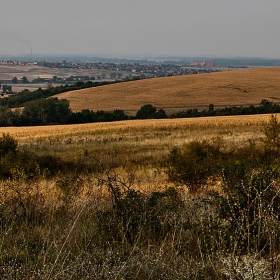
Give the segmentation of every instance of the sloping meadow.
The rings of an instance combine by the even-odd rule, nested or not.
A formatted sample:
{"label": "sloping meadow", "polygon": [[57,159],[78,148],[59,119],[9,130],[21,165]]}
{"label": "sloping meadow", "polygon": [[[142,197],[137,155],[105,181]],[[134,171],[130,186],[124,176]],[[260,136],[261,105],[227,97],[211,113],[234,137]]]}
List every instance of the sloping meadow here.
{"label": "sloping meadow", "polygon": [[147,79],[136,81],[125,82],[99,87],[67,92],[53,96],[62,99],[67,99],[70,103],[70,107],[72,111],[79,111],[86,109],[95,111],[99,110],[112,111],[116,109],[120,109],[132,114],[137,112],[142,105],[151,104],[156,107],[164,109],[168,114],[191,108],[208,108],[209,104],[211,103],[218,107],[259,105],[262,99],[278,103],[280,90],[278,86],[280,81],[280,68],[256,68],[203,74]]}

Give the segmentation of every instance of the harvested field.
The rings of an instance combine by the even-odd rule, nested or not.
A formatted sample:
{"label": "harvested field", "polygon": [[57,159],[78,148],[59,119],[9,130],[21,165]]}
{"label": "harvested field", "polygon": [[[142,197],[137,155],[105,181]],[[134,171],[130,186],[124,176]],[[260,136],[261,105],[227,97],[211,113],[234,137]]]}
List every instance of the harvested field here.
{"label": "harvested field", "polygon": [[107,76],[109,76],[110,71],[106,70],[94,69],[62,68],[53,68],[36,65],[30,64],[32,65],[0,65],[0,80],[10,80],[14,77],[17,77],[19,81],[24,75],[30,81],[39,77],[42,78],[52,78],[53,76],[57,76],[62,78],[66,78],[72,76],[70,75],[77,76],[95,76],[100,75],[103,73],[107,73]]}
{"label": "harvested field", "polygon": [[167,111],[178,110],[189,108],[202,108],[207,107],[211,103],[218,107],[246,105],[259,105],[262,99],[270,100],[276,103],[280,101],[280,68],[258,68],[256,69],[251,69],[223,72],[182,76],[158,78],[127,82],[99,87],[68,92],[57,95],[58,98],[67,98],[70,102],[70,106],[73,111],[80,111],[84,109],[112,111],[115,109],[121,109],[127,112],[136,112],[142,105],[151,104],[159,108],[163,108]]}

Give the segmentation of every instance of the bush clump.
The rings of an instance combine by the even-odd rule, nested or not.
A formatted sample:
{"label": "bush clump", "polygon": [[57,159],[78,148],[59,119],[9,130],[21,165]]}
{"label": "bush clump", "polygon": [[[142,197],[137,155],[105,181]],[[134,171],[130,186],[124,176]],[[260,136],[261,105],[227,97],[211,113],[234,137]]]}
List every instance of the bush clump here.
{"label": "bush clump", "polygon": [[200,141],[198,139],[187,144],[181,148],[173,148],[170,152],[167,159],[167,173],[169,177],[170,181],[181,184],[186,186],[190,192],[196,192],[207,184],[209,177],[214,174],[217,169],[219,158],[221,154],[220,147],[213,144],[208,141],[204,140]]}
{"label": "bush clump", "polygon": [[142,243],[151,242],[155,243],[159,240],[164,239],[172,230],[179,219],[183,204],[182,198],[178,191],[172,187],[168,188],[164,191],[160,192],[153,192],[149,195],[135,190],[123,183],[120,184],[118,178],[107,173],[107,180],[102,180],[101,185],[106,187],[111,194],[112,204],[107,210],[99,211],[98,216],[98,221],[99,229],[103,232],[102,236],[106,237],[106,240],[112,242],[124,242],[130,245],[134,245],[139,242]]}

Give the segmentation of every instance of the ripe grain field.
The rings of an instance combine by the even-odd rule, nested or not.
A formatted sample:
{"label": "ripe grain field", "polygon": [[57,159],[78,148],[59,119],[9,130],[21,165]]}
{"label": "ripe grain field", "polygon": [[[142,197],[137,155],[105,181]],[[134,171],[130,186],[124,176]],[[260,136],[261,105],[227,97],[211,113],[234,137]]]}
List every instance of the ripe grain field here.
{"label": "ripe grain field", "polygon": [[258,143],[263,134],[263,123],[269,120],[270,115],[252,115],[250,116],[234,116],[155,120],[134,120],[104,123],[97,123],[73,125],[40,126],[32,127],[6,127],[0,129],[0,133],[8,133],[17,139],[20,146],[39,155],[50,155],[57,156],[67,161],[70,159],[76,162],[87,162],[93,165],[98,161],[108,168],[113,167],[118,168],[118,173],[126,177],[128,172],[133,172],[141,181],[141,187],[150,190],[168,184],[166,174],[164,170],[164,162],[166,157],[174,147],[179,147],[193,140],[209,140],[222,145],[226,144],[228,148],[240,147],[253,142]]}
{"label": "ripe grain field", "polygon": [[149,104],[170,111],[191,108],[198,108],[207,107],[211,103],[218,107],[245,105],[259,105],[262,99],[266,99],[276,103],[280,101],[280,68],[258,68],[256,69],[235,70],[233,71],[212,73],[182,76],[158,78],[127,82],[99,87],[68,92],[57,95],[58,98],[65,98],[70,101],[70,106],[73,111],[80,111],[84,109],[112,111],[116,109],[124,110],[127,112],[136,112],[142,105]]}
{"label": "ripe grain field", "polygon": [[[192,138],[199,137],[207,137],[209,133],[215,135],[218,130],[228,130],[233,129],[238,131],[249,132],[255,127],[258,127],[268,120],[270,115],[251,115],[247,116],[231,116],[209,117],[198,118],[149,120],[133,120],[113,122],[83,124],[65,125],[17,127],[2,127],[0,130],[3,133],[7,133],[19,140],[20,143],[35,143],[39,141],[54,138],[62,140],[71,137],[86,137],[104,135],[115,135],[134,134],[140,137],[145,133],[151,133],[159,131],[164,131],[168,132],[177,131],[181,131],[184,139],[186,131],[194,131]],[[255,137],[257,135],[252,134],[251,137]]]}

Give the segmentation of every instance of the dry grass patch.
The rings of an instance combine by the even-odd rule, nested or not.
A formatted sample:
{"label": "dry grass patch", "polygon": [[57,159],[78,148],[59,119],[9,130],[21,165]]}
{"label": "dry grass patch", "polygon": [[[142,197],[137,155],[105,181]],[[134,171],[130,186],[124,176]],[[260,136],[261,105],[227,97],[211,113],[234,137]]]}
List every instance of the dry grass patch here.
{"label": "dry grass patch", "polygon": [[269,119],[269,115],[254,115],[250,116],[211,117],[203,118],[181,119],[147,120],[135,120],[105,123],[98,123],[74,125],[66,125],[31,127],[12,127],[2,128],[1,132],[8,133],[19,141],[19,146],[25,146],[25,148],[39,155],[50,155],[61,158],[66,161],[75,161],[79,166],[79,162],[94,166],[100,161],[106,168],[117,167],[124,172],[120,172],[124,178],[127,175],[135,177],[136,181],[141,181],[145,189],[150,189],[152,184],[156,187],[160,185],[166,185],[166,175],[162,167],[166,156],[168,155],[171,149],[197,139],[215,139],[219,138],[224,139],[227,145],[238,147],[248,143],[248,140],[257,141],[263,136],[262,128],[262,124]]}
{"label": "dry grass patch", "polygon": [[56,96],[59,98],[67,98],[70,102],[70,106],[73,111],[80,111],[83,109],[112,111],[115,109],[120,109],[128,111],[137,111],[144,104],[151,104],[159,108],[167,109],[197,107],[206,107],[211,103],[217,106],[226,106],[259,104],[262,99],[267,99],[278,103],[280,99],[280,90],[278,86],[280,82],[280,68],[259,68],[257,69],[251,69],[194,75],[159,78],[142,80],[103,86],[96,88],[85,89],[63,93]]}
{"label": "dry grass patch", "polygon": [[163,167],[164,161],[171,149],[197,139],[223,139],[229,147],[239,147],[249,144],[248,140],[258,142],[263,135],[262,124],[269,120],[269,115],[253,115],[249,116],[235,116],[180,119],[148,120],[135,120],[106,123],[98,123],[74,125],[41,126],[35,127],[8,127],[0,129],[2,133],[8,133],[19,141],[19,145],[39,155],[51,155],[67,161],[73,161],[77,164],[82,163],[94,167],[99,160],[106,168],[117,167],[122,178],[133,178],[140,189],[151,190],[168,184],[166,175]]}

